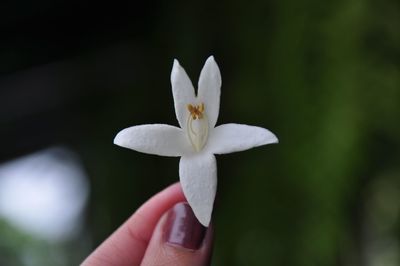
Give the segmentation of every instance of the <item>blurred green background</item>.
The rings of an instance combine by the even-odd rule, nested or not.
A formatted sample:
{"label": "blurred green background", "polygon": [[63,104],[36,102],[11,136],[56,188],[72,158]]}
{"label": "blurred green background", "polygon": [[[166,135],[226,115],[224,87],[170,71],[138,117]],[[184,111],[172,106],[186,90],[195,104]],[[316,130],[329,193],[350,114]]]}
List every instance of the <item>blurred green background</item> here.
{"label": "blurred green background", "polygon": [[[115,146],[111,143],[118,130],[137,124],[162,123],[177,125],[169,79],[173,58],[179,60],[195,84],[204,62],[209,55],[214,55],[221,69],[223,83],[219,124],[233,122],[258,125],[269,129],[279,137],[280,143],[243,152],[218,157],[218,192],[214,218],[216,229],[213,265],[286,265],[291,266],[340,265],[400,266],[400,2],[396,0],[303,1],[170,1],[93,3],[88,1],[4,1],[0,5],[0,161],[5,165],[25,156],[54,147],[62,148],[87,176],[88,201],[79,217],[80,222],[73,236],[51,241],[22,229],[0,212],[0,265],[76,265],[138,208],[146,199],[178,179],[178,159],[146,155]],[[3,205],[12,206],[15,202],[6,197],[3,190]],[[34,191],[22,196],[29,201],[38,196]],[[0,171],[0,181],[8,177]]]}

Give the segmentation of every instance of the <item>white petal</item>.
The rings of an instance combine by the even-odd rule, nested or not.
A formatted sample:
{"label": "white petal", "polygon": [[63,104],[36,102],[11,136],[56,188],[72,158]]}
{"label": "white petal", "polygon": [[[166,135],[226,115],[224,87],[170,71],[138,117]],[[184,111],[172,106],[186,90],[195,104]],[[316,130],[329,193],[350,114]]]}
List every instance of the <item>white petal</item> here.
{"label": "white petal", "polygon": [[180,128],[168,125],[160,124],[150,124],[148,125],[143,125],[135,126],[124,129],[118,133],[114,140],[114,144],[141,152],[151,154],[166,156],[180,156],[189,150],[189,147],[184,133]]}
{"label": "white petal", "polygon": [[215,154],[223,154],[246,150],[255,147],[268,144],[274,143],[278,143],[278,139],[273,133],[266,129],[260,127],[238,124],[223,124],[213,129],[209,136],[209,139],[206,147],[207,151],[211,152]]}
{"label": "white petal", "polygon": [[171,74],[171,82],[174,101],[175,111],[178,122],[182,129],[186,128],[186,123],[189,112],[187,108],[187,104],[196,104],[195,97],[195,93],[194,88],[191,81],[185,71],[180,65],[178,61],[175,58]]}
{"label": "white petal", "polygon": [[184,194],[195,215],[201,224],[207,227],[210,223],[214,200],[217,187],[217,169],[215,156],[213,154],[203,153],[199,153],[191,156],[183,156],[180,161],[179,170],[180,179]]}
{"label": "white petal", "polygon": [[200,74],[199,82],[198,87],[198,100],[205,103],[205,110],[209,120],[210,129],[214,127],[217,121],[219,113],[220,98],[221,88],[221,76],[219,68],[215,61],[213,56],[210,56],[207,60]]}

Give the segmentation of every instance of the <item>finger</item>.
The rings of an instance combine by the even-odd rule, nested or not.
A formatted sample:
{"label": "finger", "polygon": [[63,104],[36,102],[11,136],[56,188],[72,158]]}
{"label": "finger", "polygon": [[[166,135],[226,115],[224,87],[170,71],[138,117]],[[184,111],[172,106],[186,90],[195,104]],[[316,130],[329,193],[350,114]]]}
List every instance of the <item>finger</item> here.
{"label": "finger", "polygon": [[189,205],[182,202],[177,204],[162,217],[157,225],[143,259],[142,266],[153,266],[157,265],[170,266],[182,266],[186,265],[197,266],[209,265],[212,251],[213,231],[211,227],[207,228],[201,225],[198,221]]}
{"label": "finger", "polygon": [[177,183],[167,188],[150,199],[143,205],[121,226],[106,240],[81,264],[87,266],[117,265],[140,265],[148,244],[150,240],[155,227],[160,218],[163,214],[177,203],[185,200],[180,184]]}

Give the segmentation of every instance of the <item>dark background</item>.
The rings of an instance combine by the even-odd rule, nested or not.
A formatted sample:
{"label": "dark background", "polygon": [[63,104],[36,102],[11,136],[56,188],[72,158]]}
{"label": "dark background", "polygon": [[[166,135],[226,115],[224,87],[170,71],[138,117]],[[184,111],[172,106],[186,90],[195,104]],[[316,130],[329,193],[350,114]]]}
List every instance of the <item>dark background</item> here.
{"label": "dark background", "polygon": [[[397,0],[303,1],[152,1],[132,2],[43,1],[2,1],[0,9],[0,162],[7,162],[24,155],[56,145],[67,147],[78,155],[89,178],[91,192],[81,236],[55,246],[26,235],[0,219],[0,265],[76,265],[152,195],[178,179],[178,159],[145,155],[115,146],[111,142],[118,131],[133,124],[164,123],[177,125],[169,79],[173,58],[179,59],[195,85],[204,62],[209,55],[214,55],[221,69],[223,83],[219,124],[233,122],[256,125],[268,128],[278,136],[280,144],[218,157],[219,185],[214,220],[216,227],[216,239],[213,265],[400,265],[400,4]],[[35,246],[33,264],[27,264],[21,257],[28,246]],[[54,248],[64,256],[49,255]]]}

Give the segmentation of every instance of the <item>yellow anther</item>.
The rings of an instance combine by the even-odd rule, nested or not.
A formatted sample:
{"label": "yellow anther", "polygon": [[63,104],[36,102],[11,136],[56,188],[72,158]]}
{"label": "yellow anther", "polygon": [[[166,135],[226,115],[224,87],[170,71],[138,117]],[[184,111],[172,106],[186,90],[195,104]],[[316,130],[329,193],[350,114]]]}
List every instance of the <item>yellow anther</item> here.
{"label": "yellow anther", "polygon": [[199,104],[201,105],[196,105],[188,104],[187,107],[193,120],[200,119],[204,118],[203,117],[205,108],[204,103]]}

